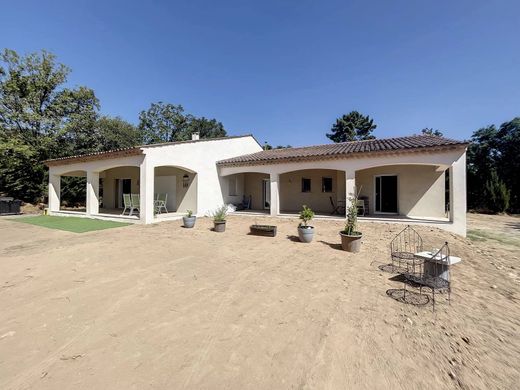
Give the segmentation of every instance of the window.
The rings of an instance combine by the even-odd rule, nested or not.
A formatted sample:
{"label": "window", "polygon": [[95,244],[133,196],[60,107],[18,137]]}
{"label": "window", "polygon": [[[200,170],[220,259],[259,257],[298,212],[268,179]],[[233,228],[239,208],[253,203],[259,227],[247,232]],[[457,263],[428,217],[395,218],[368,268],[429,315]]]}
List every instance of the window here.
{"label": "window", "polygon": [[237,194],[237,180],[236,176],[231,176],[233,177],[229,177],[228,182],[229,187],[228,188],[228,195],[231,196],[236,196]]}
{"label": "window", "polygon": [[302,192],[311,192],[311,179],[306,178],[302,178]]}
{"label": "window", "polygon": [[333,192],[333,183],[332,178],[328,177],[322,177],[322,192],[327,193],[329,193]]}

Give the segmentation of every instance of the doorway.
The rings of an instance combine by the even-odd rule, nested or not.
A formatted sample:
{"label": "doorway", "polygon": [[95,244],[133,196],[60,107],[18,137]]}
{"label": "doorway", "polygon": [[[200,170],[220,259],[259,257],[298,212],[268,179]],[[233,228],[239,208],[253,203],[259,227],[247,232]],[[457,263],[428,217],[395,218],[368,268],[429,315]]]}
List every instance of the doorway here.
{"label": "doorway", "polygon": [[381,175],[379,176],[375,176],[375,192],[374,196],[375,202],[375,212],[377,213],[398,214],[398,184],[397,175]]}
{"label": "doorway", "polygon": [[131,179],[116,179],[116,184],[115,188],[116,190],[115,203],[115,207],[118,208],[123,208],[124,203],[123,200],[123,194],[130,194],[131,192]]}
{"label": "doorway", "polygon": [[263,209],[268,210],[270,209],[271,196],[270,179],[262,179],[262,184],[263,204]]}

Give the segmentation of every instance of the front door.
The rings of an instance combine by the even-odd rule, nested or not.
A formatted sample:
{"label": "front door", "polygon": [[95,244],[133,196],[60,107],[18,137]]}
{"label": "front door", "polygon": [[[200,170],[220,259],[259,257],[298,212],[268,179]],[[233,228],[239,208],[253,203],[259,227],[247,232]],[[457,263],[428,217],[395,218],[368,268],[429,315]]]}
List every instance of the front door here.
{"label": "front door", "polygon": [[378,213],[387,213],[398,214],[398,202],[397,193],[398,189],[397,182],[397,175],[386,175],[382,176],[375,176],[375,211]]}
{"label": "front door", "polygon": [[270,198],[271,194],[270,185],[270,179],[263,179],[262,182],[263,203],[263,209],[267,209],[266,210],[270,209],[270,204],[271,200]]}

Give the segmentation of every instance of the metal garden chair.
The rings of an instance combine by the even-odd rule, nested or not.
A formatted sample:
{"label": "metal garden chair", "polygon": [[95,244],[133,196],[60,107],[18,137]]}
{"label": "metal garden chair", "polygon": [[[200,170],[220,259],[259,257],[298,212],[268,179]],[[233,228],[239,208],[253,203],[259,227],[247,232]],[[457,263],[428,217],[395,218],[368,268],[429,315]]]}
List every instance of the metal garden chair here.
{"label": "metal garden chair", "polygon": [[449,247],[447,241],[439,250],[434,253],[429,253],[430,257],[425,259],[420,272],[408,272],[404,274],[406,282],[404,283],[405,295],[407,282],[412,284],[418,286],[421,296],[423,287],[429,288],[432,292],[433,310],[435,312],[435,293],[443,292],[447,292],[448,305],[451,303],[451,286],[450,269],[451,263]]}
{"label": "metal garden chair", "polygon": [[418,271],[418,269],[424,260],[416,257],[415,254],[423,250],[423,241],[421,237],[414,229],[409,226],[407,226],[392,240],[390,244],[392,264],[392,272],[405,273],[413,272],[414,273]]}

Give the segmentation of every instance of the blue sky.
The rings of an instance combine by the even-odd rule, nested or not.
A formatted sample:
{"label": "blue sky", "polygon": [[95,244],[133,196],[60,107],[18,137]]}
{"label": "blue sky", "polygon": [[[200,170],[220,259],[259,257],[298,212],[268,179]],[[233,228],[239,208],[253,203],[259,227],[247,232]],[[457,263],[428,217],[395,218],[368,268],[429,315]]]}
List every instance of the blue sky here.
{"label": "blue sky", "polygon": [[158,100],[183,105],[188,113],[220,119],[230,134],[253,133],[262,143],[298,145],[329,142],[325,135],[338,116],[355,109],[373,117],[378,127],[374,133],[379,138],[412,134],[425,127],[439,128],[452,138],[468,138],[474,130],[489,124],[499,124],[520,115],[520,1],[400,1],[283,1],[63,1],[11,1],[2,5],[0,15],[0,45],[24,53],[46,49],[56,54],[59,60],[72,68],[70,85],[85,85],[94,89],[101,103],[103,113],[137,123],[139,112]]}

